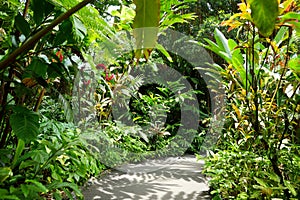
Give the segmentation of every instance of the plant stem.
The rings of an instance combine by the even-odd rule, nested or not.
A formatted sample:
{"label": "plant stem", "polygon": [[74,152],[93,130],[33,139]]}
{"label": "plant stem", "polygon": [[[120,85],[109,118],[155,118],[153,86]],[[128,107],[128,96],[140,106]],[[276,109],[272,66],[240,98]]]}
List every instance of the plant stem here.
{"label": "plant stem", "polygon": [[9,117],[7,116],[4,121],[3,124],[4,122],[5,129],[4,129],[0,143],[0,149],[4,148],[6,146],[6,142],[10,132],[11,132],[11,129],[9,121]]}
{"label": "plant stem", "polygon": [[39,108],[45,93],[46,89],[44,87],[40,93],[39,97],[36,103],[34,108],[34,112],[37,112]]}
{"label": "plant stem", "polygon": [[289,33],[287,45],[287,51],[286,55],[285,62],[284,66],[283,71],[281,74],[279,81],[277,85],[274,93],[272,97],[270,105],[268,111],[269,109],[269,113],[270,113],[272,105],[274,101],[280,86],[286,71],[287,67],[287,63],[289,59],[289,45],[291,37],[291,30],[292,30],[290,27],[289,32]]}
{"label": "plant stem", "polygon": [[254,95],[254,99],[253,99],[255,107],[255,114],[254,129],[257,135],[259,132],[259,111],[258,104],[259,106],[258,97],[258,89],[257,78],[255,74],[255,39],[255,26],[253,26],[252,47],[252,58],[251,69],[252,83],[253,91]]}
{"label": "plant stem", "polygon": [[30,4],[30,0],[27,0],[25,6],[23,13],[23,17],[25,18],[28,12],[28,9]]}
{"label": "plant stem", "polygon": [[34,45],[36,43],[44,36],[48,33],[56,26],[68,18],[73,14],[85,6],[89,3],[90,3],[94,0],[84,0],[57,18],[51,23],[49,25],[42,29],[30,38],[22,45],[10,54],[2,61],[0,63],[0,70],[2,70],[9,66],[9,65],[15,61],[18,56],[23,54],[30,50]]}

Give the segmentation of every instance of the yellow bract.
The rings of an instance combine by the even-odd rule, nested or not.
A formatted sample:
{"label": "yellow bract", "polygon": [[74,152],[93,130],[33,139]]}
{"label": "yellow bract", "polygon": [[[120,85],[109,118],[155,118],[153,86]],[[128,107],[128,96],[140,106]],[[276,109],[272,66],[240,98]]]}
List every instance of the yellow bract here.
{"label": "yellow bract", "polygon": [[225,21],[220,24],[223,26],[229,26],[228,32],[236,28],[238,28],[243,25],[244,25],[245,22],[241,21],[244,20],[252,21],[251,14],[250,5],[243,2],[238,5],[241,12],[242,13],[237,13],[231,16],[230,19]]}

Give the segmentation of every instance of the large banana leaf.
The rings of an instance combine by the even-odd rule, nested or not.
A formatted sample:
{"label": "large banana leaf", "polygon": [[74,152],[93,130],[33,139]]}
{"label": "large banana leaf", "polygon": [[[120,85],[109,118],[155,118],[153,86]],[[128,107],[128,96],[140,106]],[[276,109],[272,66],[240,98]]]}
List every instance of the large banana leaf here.
{"label": "large banana leaf", "polygon": [[155,47],[157,39],[158,29],[160,17],[160,0],[134,0],[134,4],[136,5],[136,15],[134,19],[133,25],[134,31],[133,33],[135,38],[136,44],[136,58],[139,59],[143,54],[146,59],[148,59],[150,55],[153,48]]}

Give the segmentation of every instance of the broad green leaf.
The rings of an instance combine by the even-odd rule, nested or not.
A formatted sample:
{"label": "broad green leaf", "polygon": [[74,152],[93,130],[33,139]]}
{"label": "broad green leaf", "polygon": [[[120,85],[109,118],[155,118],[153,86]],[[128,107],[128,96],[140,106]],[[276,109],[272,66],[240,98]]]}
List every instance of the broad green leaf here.
{"label": "broad green leaf", "polygon": [[242,54],[239,48],[235,48],[239,46],[237,44],[234,40],[230,39],[228,41],[228,45],[232,53],[231,54],[231,60],[232,66],[236,69],[240,76],[242,82],[244,86],[245,88],[246,86],[246,71],[244,67],[244,59]]}
{"label": "broad green leaf", "polygon": [[35,57],[33,57],[32,61],[28,67],[27,70],[31,71],[36,75],[39,77],[45,77],[46,75],[47,70],[48,66],[42,59]]}
{"label": "broad green leaf", "polygon": [[48,159],[49,155],[50,154],[48,154],[43,150],[33,150],[32,159],[38,163],[42,163],[41,164],[43,163]]}
{"label": "broad green leaf", "polygon": [[32,167],[38,166],[37,165],[39,164],[35,161],[31,160],[28,160],[21,162],[18,168],[19,170],[29,167],[33,166]]}
{"label": "broad green leaf", "polygon": [[267,183],[265,183],[265,181],[259,178],[255,177],[254,178],[259,184],[265,188],[267,187]]}
{"label": "broad green leaf", "polygon": [[294,72],[299,73],[300,73],[300,55],[297,57],[293,58],[289,61],[288,65]]}
{"label": "broad green leaf", "polygon": [[57,182],[55,182],[53,183],[49,185],[48,184],[48,189],[50,190],[62,188],[70,188],[77,194],[82,195],[82,194],[77,185],[73,183],[61,182],[63,183]]}
{"label": "broad green leaf", "polygon": [[299,36],[300,34],[300,21],[299,23],[300,17],[300,13],[290,12],[286,13],[288,14],[283,15],[281,19],[287,24],[291,25],[293,26],[295,31],[296,31],[297,36]]}
{"label": "broad green leaf", "polygon": [[135,11],[130,7],[124,6],[123,4],[121,11],[120,15],[119,15],[121,22],[129,22],[133,20],[135,16]]}
{"label": "broad green leaf", "polygon": [[32,183],[38,187],[39,191],[44,193],[48,192],[48,189],[41,183],[35,180],[27,180],[24,182],[28,183]]}
{"label": "broad green leaf", "polygon": [[134,4],[136,5],[136,15],[134,19],[134,28],[154,27],[158,27],[159,25],[160,13],[160,1],[158,0],[149,1],[145,0],[134,0]]}
{"label": "broad green leaf", "polygon": [[59,26],[59,30],[56,35],[55,37],[54,44],[58,46],[62,44],[66,41],[70,40],[69,36],[70,35],[65,33],[71,33],[72,31],[72,23],[70,19],[66,19],[68,20],[64,20]]}
{"label": "broad green leaf", "polygon": [[268,172],[264,173],[272,180],[276,181],[278,184],[280,181],[280,177],[276,174],[274,172],[270,173],[266,173]]}
{"label": "broad green leaf", "polygon": [[173,62],[172,58],[168,52],[161,44],[157,44],[156,47],[170,62]]}
{"label": "broad green leaf", "polygon": [[136,5],[136,15],[133,22],[134,32],[133,32],[136,42],[136,58],[139,59],[142,54],[144,55],[147,60],[153,48],[155,47],[157,39],[158,29],[160,17],[160,0],[151,0],[153,1],[145,0],[134,0],[134,4]]}
{"label": "broad green leaf", "polygon": [[290,60],[289,59],[288,65],[289,67],[298,78],[299,80],[300,76],[300,56],[293,58]]}
{"label": "broad green leaf", "polygon": [[287,34],[286,34],[288,30],[288,27],[281,27],[275,37],[274,40],[275,41],[277,46],[278,46],[283,42],[286,37],[287,39]]}
{"label": "broad green leaf", "polygon": [[21,187],[22,192],[25,197],[26,198],[27,198],[29,193],[29,189],[27,185],[28,184],[22,184]]}
{"label": "broad green leaf", "polygon": [[0,199],[11,200],[20,200],[17,196],[13,195],[4,195],[0,197],[2,198]]}
{"label": "broad green leaf", "polygon": [[81,20],[76,17],[73,17],[73,24],[75,35],[76,37],[80,37],[78,38],[82,40],[83,38],[84,40],[84,38],[87,33],[86,27],[84,25],[81,21]]}
{"label": "broad green leaf", "polygon": [[64,74],[64,72],[68,73],[68,71],[64,68],[62,63],[54,62],[52,62],[48,67],[47,73],[49,78],[55,78],[60,77],[65,79],[66,78]]}
{"label": "broad green leaf", "polygon": [[[75,12],[74,16],[79,18],[84,25],[89,31],[89,41],[90,43],[95,41],[95,39],[99,39],[108,38],[107,36],[113,35],[114,33],[114,29],[105,19],[101,17],[101,15],[96,8],[95,8],[91,5],[87,5],[76,13]],[[59,5],[59,7],[64,7],[65,9],[69,9],[82,1],[83,0],[48,0],[51,2],[56,5]]]}
{"label": "broad green leaf", "polygon": [[294,186],[289,182],[291,181],[288,181],[284,180],[284,184],[294,196],[297,196],[297,192],[296,191],[295,186]]}
{"label": "broad green leaf", "polygon": [[18,30],[27,37],[29,36],[31,31],[29,23],[19,14],[15,17],[15,25]]}
{"label": "broad green leaf", "polygon": [[33,0],[30,3],[31,8],[33,12],[33,18],[35,22],[37,25],[41,24],[45,16],[44,13],[44,9],[45,5],[43,4],[47,1]]}
{"label": "broad green leaf", "polygon": [[23,140],[19,138],[18,141],[17,147],[15,153],[12,164],[13,169],[14,168],[23,151],[25,147],[25,145],[24,140]]}
{"label": "broad green leaf", "polygon": [[216,53],[221,50],[218,46],[217,44],[206,38],[203,39],[210,45],[202,44],[201,43],[202,46]]}
{"label": "broad green leaf", "polygon": [[203,39],[210,45],[201,44],[199,44],[203,46],[203,47],[208,49],[212,51],[224,59],[226,62],[231,63],[231,59],[225,51],[224,52],[222,48],[224,47],[219,47],[217,44],[206,38]]}
{"label": "broad green leaf", "polygon": [[231,58],[231,54],[230,49],[228,44],[228,40],[225,37],[223,33],[216,28],[214,34],[215,34],[215,38],[219,48],[221,49],[229,55],[227,56]]}
{"label": "broad green leaf", "polygon": [[280,18],[283,20],[300,20],[300,13],[293,12],[289,12],[287,13]]}
{"label": "broad green leaf", "polygon": [[239,50],[240,53],[240,49],[236,47],[238,47],[238,44],[232,39],[228,39],[228,46],[230,50],[230,51]]}
{"label": "broad green leaf", "polygon": [[10,123],[13,131],[16,135],[18,139],[21,139],[27,143],[36,139],[39,132],[39,118],[38,114],[23,107],[18,106],[13,108],[13,113],[10,117]]}
{"label": "broad green leaf", "polygon": [[36,24],[39,25],[41,24],[47,15],[51,13],[54,9],[54,5],[50,3],[47,1],[35,0],[31,0],[30,5],[33,12],[33,18]]}
{"label": "broad green leaf", "polygon": [[258,29],[261,35],[265,37],[269,37],[272,34],[275,27],[275,23],[279,13],[278,2],[278,0],[250,0],[249,2],[251,10],[251,15],[254,23]]}
{"label": "broad green leaf", "polygon": [[4,196],[5,195],[9,194],[9,191],[5,189],[0,188],[0,197]]}
{"label": "broad green leaf", "polygon": [[13,175],[11,168],[7,167],[4,167],[0,168],[0,183],[4,182],[8,177]]}

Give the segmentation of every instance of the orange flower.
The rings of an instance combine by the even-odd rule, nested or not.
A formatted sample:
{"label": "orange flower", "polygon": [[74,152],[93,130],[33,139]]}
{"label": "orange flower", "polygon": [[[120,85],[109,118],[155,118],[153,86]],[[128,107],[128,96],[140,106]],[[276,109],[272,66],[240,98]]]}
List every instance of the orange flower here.
{"label": "orange flower", "polygon": [[62,62],[64,58],[64,57],[61,50],[58,50],[56,53],[56,55],[59,59],[60,62]]}

